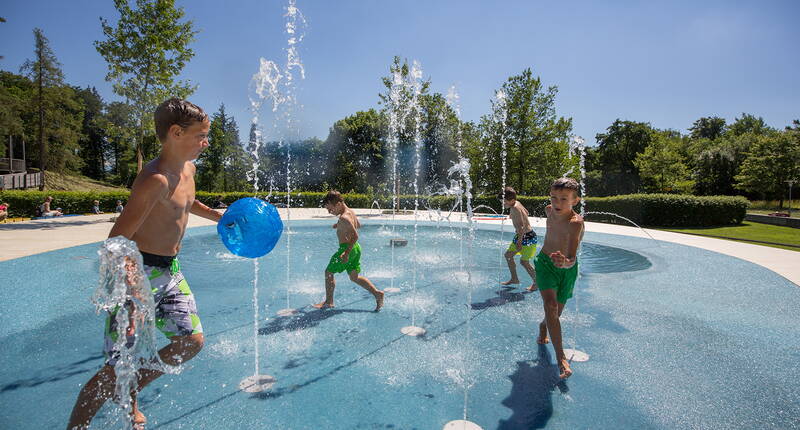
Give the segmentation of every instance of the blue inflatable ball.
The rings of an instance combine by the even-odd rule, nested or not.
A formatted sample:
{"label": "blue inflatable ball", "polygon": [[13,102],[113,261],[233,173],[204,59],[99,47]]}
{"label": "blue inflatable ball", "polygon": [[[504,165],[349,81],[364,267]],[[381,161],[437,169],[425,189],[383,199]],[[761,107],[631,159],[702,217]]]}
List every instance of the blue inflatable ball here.
{"label": "blue inflatable ball", "polygon": [[272,205],[256,198],[242,198],[231,204],[223,215],[217,226],[218,233],[221,240],[229,251],[238,256],[253,258],[257,258],[265,255],[273,249],[280,238],[283,230],[283,224],[276,208]]}

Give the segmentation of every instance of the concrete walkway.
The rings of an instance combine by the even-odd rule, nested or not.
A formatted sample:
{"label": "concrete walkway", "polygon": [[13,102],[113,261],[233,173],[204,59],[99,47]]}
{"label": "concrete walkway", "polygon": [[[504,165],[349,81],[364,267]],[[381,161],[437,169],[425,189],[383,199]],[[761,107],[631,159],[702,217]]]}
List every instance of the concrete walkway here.
{"label": "concrete walkway", "polygon": [[[113,225],[110,221],[114,214],[105,214],[29,221],[6,224],[0,224],[0,261],[23,257],[49,251],[101,241],[107,238],[108,233]],[[658,240],[692,246],[739,258],[762,266],[779,274],[800,287],[800,252],[793,251],[745,243],[663,231],[646,229],[647,235],[639,228],[608,224],[587,222],[586,231],[640,237],[646,238],[648,234]],[[291,211],[291,220],[310,219],[335,219],[323,209],[298,208]],[[214,224],[210,221],[190,214],[189,228]],[[544,227],[544,220],[540,218],[531,218],[532,225],[536,227]],[[375,214],[376,211],[365,209],[355,209],[358,214]],[[397,215],[396,220],[413,220],[413,215]],[[478,221],[479,223],[500,224],[500,221]],[[427,220],[426,212],[421,212],[419,220]],[[282,218],[287,219],[285,209],[279,209]]]}

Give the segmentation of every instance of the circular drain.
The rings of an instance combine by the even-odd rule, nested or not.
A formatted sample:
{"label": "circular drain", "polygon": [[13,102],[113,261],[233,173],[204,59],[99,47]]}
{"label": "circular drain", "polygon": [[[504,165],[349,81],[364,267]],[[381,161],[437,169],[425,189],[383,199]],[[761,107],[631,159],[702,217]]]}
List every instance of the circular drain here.
{"label": "circular drain", "polygon": [[383,291],[387,293],[396,293],[401,291],[400,288],[394,287],[387,287],[389,288],[385,288]]}
{"label": "circular drain", "polygon": [[299,312],[295,309],[287,308],[288,309],[283,309],[279,310],[276,314],[283,317],[287,316],[291,316],[296,314]]}
{"label": "circular drain", "polygon": [[589,360],[589,355],[586,353],[578,350],[570,349],[564,349],[564,354],[568,361],[573,362],[584,362]]}
{"label": "circular drain", "polygon": [[273,376],[267,375],[252,375],[242,380],[239,384],[239,389],[246,392],[251,393],[255,393],[265,391],[271,388],[277,380]]}
{"label": "circular drain", "polygon": [[401,328],[401,333],[402,333],[408,336],[419,336],[423,335],[427,332],[424,328],[413,326],[406,326]]}
{"label": "circular drain", "polygon": [[482,430],[482,428],[476,424],[470,421],[464,420],[454,420],[445,424],[442,430]]}

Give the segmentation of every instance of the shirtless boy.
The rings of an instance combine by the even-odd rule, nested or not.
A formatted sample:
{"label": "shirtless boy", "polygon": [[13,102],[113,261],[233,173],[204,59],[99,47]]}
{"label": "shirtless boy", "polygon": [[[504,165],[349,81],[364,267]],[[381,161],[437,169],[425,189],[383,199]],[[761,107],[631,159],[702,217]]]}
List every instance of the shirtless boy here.
{"label": "shirtless boy", "polygon": [[500,283],[507,286],[521,283],[517,275],[516,265],[514,259],[516,255],[520,255],[520,264],[525,268],[532,280],[532,284],[528,287],[528,291],[537,291],[535,268],[531,265],[529,261],[534,255],[536,251],[537,237],[530,224],[528,210],[516,199],[517,195],[513,187],[506,187],[499,197],[504,207],[509,209],[509,216],[512,220],[515,231],[515,235],[511,243],[504,254],[511,274],[511,280]]}
{"label": "shirtless boy", "polygon": [[362,287],[373,295],[376,301],[376,312],[380,310],[383,305],[384,297],[384,292],[377,289],[368,278],[358,275],[361,270],[360,264],[361,248],[358,242],[358,230],[361,226],[354,211],[348,207],[338,191],[329,191],[323,200],[323,205],[330,214],[339,216],[339,221],[332,226],[336,231],[339,244],[339,249],[333,254],[325,271],[325,278],[326,296],[324,301],[313,306],[317,308],[334,308],[335,273],[347,272],[351,281]]}
{"label": "shirtless boy", "polygon": [[[190,213],[218,222],[222,215],[210,209],[195,198],[195,166],[192,162],[208,145],[209,122],[207,114],[200,108],[188,101],[172,98],[159,105],[154,114],[156,133],[162,145],[161,154],[144,167],[134,182],[128,203],[109,233],[109,237],[123,236],[135,242],[143,258],[144,270],[152,288],[156,305],[156,326],[170,339],[170,343],[158,352],[162,361],[171,365],[178,365],[190,359],[200,351],[205,341],[194,297],[181,271],[177,257]],[[113,396],[115,384],[114,365],[120,353],[113,350],[114,341],[118,336],[114,313],[109,313],[105,343],[106,363],[82,388],[70,417],[68,429],[85,429],[106,400]],[[141,369],[138,374],[138,391],[163,374],[156,370]],[[132,420],[135,428],[142,428],[147,420],[137,407],[136,393],[132,393]],[[136,336],[133,324],[125,335]]]}
{"label": "shirtless boy", "polygon": [[579,185],[573,178],[558,178],[550,187],[550,204],[545,209],[547,218],[546,225],[547,229],[543,247],[534,259],[538,287],[543,300],[545,319],[540,323],[538,343],[546,345],[551,339],[562,379],[568,378],[572,373],[568,360],[565,356],[562,345],[562,333],[560,323],[560,316],[568,299],[572,297],[573,289],[578,275],[577,250],[584,233],[584,223],[582,217],[572,209],[580,201],[579,192]]}

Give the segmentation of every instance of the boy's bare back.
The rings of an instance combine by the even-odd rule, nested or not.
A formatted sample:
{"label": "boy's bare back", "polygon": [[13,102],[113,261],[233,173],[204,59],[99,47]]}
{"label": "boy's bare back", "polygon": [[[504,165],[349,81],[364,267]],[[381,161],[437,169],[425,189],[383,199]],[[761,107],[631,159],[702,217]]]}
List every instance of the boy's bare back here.
{"label": "boy's bare back", "polygon": [[516,232],[519,234],[523,234],[529,232],[531,229],[529,218],[529,214],[526,208],[517,200],[514,205],[514,206],[510,208],[510,213],[509,215],[511,219]]}

